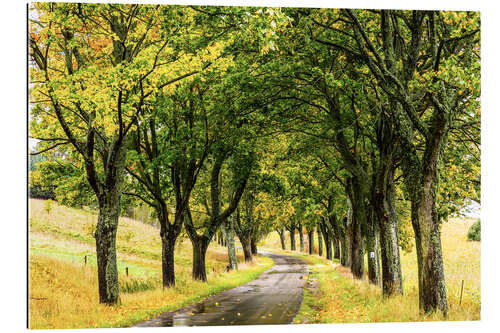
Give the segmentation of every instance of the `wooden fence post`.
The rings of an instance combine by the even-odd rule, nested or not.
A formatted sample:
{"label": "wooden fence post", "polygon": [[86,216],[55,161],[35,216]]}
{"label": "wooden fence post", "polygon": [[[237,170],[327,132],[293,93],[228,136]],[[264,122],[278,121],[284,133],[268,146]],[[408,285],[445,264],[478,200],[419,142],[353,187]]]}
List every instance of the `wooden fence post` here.
{"label": "wooden fence post", "polygon": [[462,280],[461,287],[460,301],[459,305],[461,305],[462,300],[463,290],[464,280]]}

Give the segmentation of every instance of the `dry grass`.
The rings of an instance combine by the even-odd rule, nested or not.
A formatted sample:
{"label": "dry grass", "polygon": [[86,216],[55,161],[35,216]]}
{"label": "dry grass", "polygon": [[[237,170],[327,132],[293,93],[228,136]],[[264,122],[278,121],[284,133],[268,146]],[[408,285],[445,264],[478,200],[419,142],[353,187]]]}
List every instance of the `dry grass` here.
{"label": "dry grass", "polygon": [[[366,280],[355,280],[348,269],[337,264],[331,264],[327,261],[317,256],[298,255],[308,261],[313,277],[317,277],[321,285],[319,297],[306,292],[306,297],[296,322],[322,323],[383,322],[434,321],[449,320],[453,321],[480,320],[481,315],[480,242],[471,242],[466,240],[466,233],[475,220],[469,219],[451,219],[442,225],[442,241],[449,310],[448,317],[444,319],[440,313],[425,315],[419,313],[418,304],[418,282],[416,253],[402,253],[402,263],[404,295],[386,299],[382,298],[380,288],[369,284]],[[463,297],[460,305],[461,281],[464,280]],[[273,245],[274,239],[265,245]]]}
{"label": "dry grass", "polygon": [[45,256],[30,256],[30,291],[29,310],[30,328],[45,328],[52,329],[96,327],[117,327],[128,326],[137,321],[148,319],[163,312],[174,309],[201,299],[207,296],[248,281],[272,265],[269,258],[259,258],[259,263],[252,265],[241,265],[239,271],[227,273],[219,272],[211,275],[208,283],[192,281],[190,274],[186,269],[177,273],[177,284],[175,288],[163,289],[159,283],[154,290],[132,293],[120,293],[121,304],[116,306],[107,306],[98,303],[97,274],[95,267],[71,263]]}
{"label": "dry grass", "polygon": [[[29,269],[29,320],[30,328],[61,328],[116,327],[129,326],[134,323],[199,300],[204,297],[249,281],[272,265],[272,260],[260,256],[254,264],[240,264],[237,272],[223,273],[228,260],[227,249],[212,243],[206,256],[208,283],[194,282],[191,277],[191,266],[192,248],[188,239],[181,240],[176,246],[176,288],[164,290],[161,285],[161,246],[158,229],[127,218],[120,218],[117,238],[118,262],[120,285],[139,282],[150,290],[131,292],[120,292],[121,305],[109,307],[98,303],[97,275],[95,261],[95,249],[94,240],[91,235],[86,233],[92,218],[91,213],[54,204],[51,213],[47,214],[43,209],[43,200],[30,200]],[[83,259],[86,254],[89,264],[83,265]],[[130,277],[125,276],[125,267],[129,268]],[[243,261],[243,253],[238,253],[239,262]]]}

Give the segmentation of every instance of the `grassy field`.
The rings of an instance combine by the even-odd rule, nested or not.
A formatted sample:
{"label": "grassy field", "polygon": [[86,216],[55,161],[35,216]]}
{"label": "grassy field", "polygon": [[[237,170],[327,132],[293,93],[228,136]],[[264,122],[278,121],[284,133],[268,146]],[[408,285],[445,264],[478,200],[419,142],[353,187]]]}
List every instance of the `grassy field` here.
{"label": "grassy field", "polygon": [[[272,260],[266,257],[258,256],[254,264],[247,265],[242,263],[239,271],[227,273],[223,270],[227,264],[227,250],[214,243],[210,245],[207,255],[207,273],[208,283],[194,282],[191,277],[191,267],[192,249],[189,239],[181,239],[176,246],[175,268],[176,272],[176,287],[164,290],[161,285],[161,244],[159,236],[159,229],[127,218],[120,218],[117,236],[117,254],[120,290],[120,304],[114,307],[98,304],[97,273],[95,251],[95,241],[91,234],[97,218],[96,213],[54,205],[50,214],[44,210],[44,201],[30,199],[29,216],[29,326],[36,329],[43,328],[126,327],[137,322],[151,318],[163,312],[172,310],[198,301],[208,296],[250,281],[272,266]],[[243,254],[238,252],[238,261],[243,263]],[[124,273],[128,267],[129,277]],[[87,265],[83,262],[87,256]]]}
{"label": "grassy field", "polygon": [[[311,272],[310,277],[318,279],[320,285],[319,294],[315,295],[306,290],[305,297],[300,313],[295,319],[295,323],[340,323],[363,322],[396,322],[453,320],[451,321],[480,320],[481,314],[480,242],[467,242],[466,235],[469,228],[475,220],[469,219],[451,219],[442,225],[442,241],[449,310],[448,318],[444,318],[439,314],[425,315],[419,314],[418,303],[418,288],[417,261],[415,251],[408,253],[402,252],[402,266],[404,295],[383,300],[380,288],[369,284],[367,280],[354,280],[349,270],[335,262],[330,262],[316,255],[311,256],[290,251],[284,251],[307,260]],[[275,235],[271,235],[263,246],[279,248],[279,238]],[[460,304],[461,285],[464,280],[462,300]]]}

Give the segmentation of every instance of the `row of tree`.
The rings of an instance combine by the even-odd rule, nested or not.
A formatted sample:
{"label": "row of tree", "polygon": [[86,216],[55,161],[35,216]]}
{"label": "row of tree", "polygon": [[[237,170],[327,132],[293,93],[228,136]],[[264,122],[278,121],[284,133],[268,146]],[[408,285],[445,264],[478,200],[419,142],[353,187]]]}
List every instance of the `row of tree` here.
{"label": "row of tree", "polygon": [[30,18],[30,102],[33,107],[29,133],[40,141],[38,154],[58,150],[69,169],[84,177],[86,185],[97,202],[99,211],[96,235],[100,302],[112,304],[119,300],[115,242],[122,195],[140,200],[154,209],[160,224],[163,283],[165,287],[175,285],[174,247],[183,227],[193,245],[193,278],[206,281],[205,255],[211,239],[221,230],[227,242],[231,268],[237,268],[233,235],[238,235],[248,261],[259,238],[274,229],[284,241],[284,229],[290,230],[292,249],[296,229],[302,240],[304,227],[312,241],[315,228],[325,241],[326,256],[338,258],[359,278],[364,277],[364,258],[367,253],[369,280],[377,285],[381,279],[384,296],[403,292],[399,247],[411,244],[407,224],[412,224],[418,260],[420,307],[423,311],[448,311],[440,239],[440,222],[471,198],[479,200],[480,69],[479,14],[462,12],[171,6],[43,3],[32,6]]}

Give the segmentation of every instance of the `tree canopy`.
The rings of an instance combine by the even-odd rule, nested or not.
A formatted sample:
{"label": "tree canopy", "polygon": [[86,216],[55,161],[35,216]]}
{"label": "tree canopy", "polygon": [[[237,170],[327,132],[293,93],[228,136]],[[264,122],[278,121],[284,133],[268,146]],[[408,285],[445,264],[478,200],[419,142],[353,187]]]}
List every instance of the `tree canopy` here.
{"label": "tree canopy", "polygon": [[324,239],[328,256],[337,258],[359,278],[363,278],[367,257],[369,282],[380,285],[385,296],[404,292],[398,249],[409,250],[415,245],[418,256],[420,308],[426,312],[439,310],[445,314],[448,309],[441,251],[440,224],[473,200],[480,203],[480,15],[476,12],[186,6],[105,4],[41,3],[30,5],[30,136],[39,140],[36,154],[58,153],[54,160],[39,162],[31,177],[34,182],[46,181],[56,186],[55,194],[62,203],[97,201],[99,215],[96,237],[101,302],[113,304],[118,301],[115,240],[122,197],[141,201],[156,210],[162,239],[163,286],[175,286],[174,245],[184,227],[193,245],[193,278],[206,281],[204,253],[220,227],[230,239],[235,231],[247,253],[248,247],[269,232],[289,230],[293,249],[296,229],[303,248],[303,231],[307,229],[310,244],[315,227]]}

